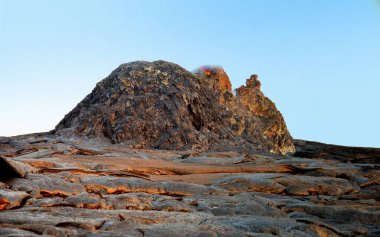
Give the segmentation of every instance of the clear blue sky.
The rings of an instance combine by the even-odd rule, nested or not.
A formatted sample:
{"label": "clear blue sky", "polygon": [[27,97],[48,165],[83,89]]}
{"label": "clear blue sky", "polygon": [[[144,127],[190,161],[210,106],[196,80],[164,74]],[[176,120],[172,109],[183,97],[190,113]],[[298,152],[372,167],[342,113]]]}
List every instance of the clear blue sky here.
{"label": "clear blue sky", "polygon": [[223,66],[229,75],[234,88],[244,83],[251,74],[256,73],[260,76],[264,93],[272,99],[283,114],[293,137],[337,144],[380,147],[380,4],[373,0],[260,0],[233,1],[211,0],[187,1],[183,0],[119,1],[82,1],[76,0],[54,1],[34,1],[0,0],[0,136],[5,136],[50,130],[82,99],[90,92],[97,82],[105,77],[121,63],[137,60],[154,60],[161,59],[175,62],[190,70],[205,64],[214,64]]}

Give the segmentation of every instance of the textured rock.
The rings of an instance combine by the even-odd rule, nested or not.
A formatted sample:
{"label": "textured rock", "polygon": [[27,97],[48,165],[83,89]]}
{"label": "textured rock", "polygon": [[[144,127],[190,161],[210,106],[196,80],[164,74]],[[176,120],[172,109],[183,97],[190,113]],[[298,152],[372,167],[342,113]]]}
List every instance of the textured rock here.
{"label": "textured rock", "polygon": [[0,235],[3,236],[13,236],[24,237],[28,237],[41,236],[30,231],[26,231],[18,229],[6,228],[0,228]]}
{"label": "textured rock", "polygon": [[277,179],[276,178],[276,182],[283,185],[287,187],[286,192],[291,195],[307,195],[311,194],[328,195],[338,196],[352,192],[354,189],[353,185],[347,180],[338,178],[328,177],[317,177],[302,175],[304,176],[287,175]]}
{"label": "textured rock", "polygon": [[342,162],[361,163],[380,163],[380,148],[349,147],[341,146],[336,145],[326,144],[315,142],[300,140],[295,140],[297,150],[294,156],[308,158],[308,157],[317,158],[321,158],[333,160],[341,160]]}
{"label": "textured rock", "polygon": [[9,182],[10,187],[15,190],[24,191],[30,193],[34,197],[38,198],[42,196],[47,197],[52,197],[56,196],[61,197],[66,197],[72,195],[76,195],[81,193],[85,191],[85,188],[79,184],[68,182],[60,178],[44,176],[40,175],[31,175],[26,179],[15,179]]}
{"label": "textured rock", "polygon": [[193,74],[175,64],[162,61],[154,62],[135,62],[123,64],[113,72],[105,79],[98,83],[93,91],[56,126],[54,133],[67,136],[78,135],[109,140],[114,143],[122,143],[137,148],[144,148],[210,150],[254,150],[285,154],[294,152],[294,146],[282,116],[275,106],[260,90],[260,83],[255,75],[247,81],[247,85],[238,88],[236,97],[232,94],[230,81],[222,68],[205,67],[198,70]]}
{"label": "textured rock", "polygon": [[245,174],[247,175],[235,176],[229,177],[221,180],[216,183],[216,186],[224,188],[234,192],[248,191],[251,192],[266,192],[280,194],[284,192],[285,188],[286,187],[272,180],[277,177],[281,177],[281,175],[275,174]]}
{"label": "textured rock", "polygon": [[152,182],[147,180],[136,178],[126,178],[106,177],[102,176],[98,177],[93,177],[89,176],[91,177],[82,178],[81,182],[86,188],[88,192],[100,194],[106,194],[104,193],[112,194],[117,193],[140,192],[145,192],[155,194],[161,194],[177,196],[183,196],[192,195],[200,193],[209,194],[217,194],[221,195],[226,193],[225,191],[217,188],[209,187],[202,185],[193,184],[178,182]]}
{"label": "textured rock", "polygon": [[140,192],[136,193],[126,193],[114,195],[104,195],[105,198],[108,206],[112,209],[119,209],[138,210],[150,210],[152,209],[153,201],[154,196],[146,193]]}
{"label": "textured rock", "polygon": [[[243,131],[242,137],[253,143],[257,140],[266,142],[262,145],[272,152],[279,152],[283,154],[296,151],[295,150],[291,137],[288,131],[284,120],[280,112],[276,108],[274,103],[266,97],[263,94],[260,89],[260,82],[257,75],[252,75],[247,81],[245,86],[237,87],[236,94],[239,108],[244,108],[239,110],[246,114],[246,110],[249,111],[247,116],[243,116],[247,122]],[[252,137],[252,133],[257,135]],[[256,122],[256,118],[259,118]],[[257,137],[261,137],[258,140]]]}
{"label": "textured rock", "polygon": [[337,206],[331,206],[308,204],[303,204],[305,203],[300,204],[296,204],[288,205],[286,208],[287,211],[301,211],[311,215],[320,217],[321,218],[325,218],[342,221],[350,222],[354,222],[366,224],[380,224],[380,211],[378,207],[371,207],[367,210],[363,208],[357,208]]}
{"label": "textured rock", "polygon": [[0,156],[0,180],[5,180],[10,179],[16,177],[23,177],[28,173],[33,173],[37,172],[38,169],[27,164],[26,164],[13,160],[10,158]]}
{"label": "textured rock", "polygon": [[279,236],[324,237],[347,236],[380,236],[380,181],[379,148],[344,147],[300,140],[295,140],[297,152],[293,154],[294,146],[281,114],[270,100],[263,95],[257,75],[253,75],[233,94],[229,78],[222,68],[206,66],[191,73],[172,63],[158,61],[123,64],[108,77],[97,84],[94,90],[58,124],[54,132],[24,135],[8,138],[0,137],[0,236],[227,236]]}
{"label": "textured rock", "polygon": [[10,190],[0,189],[0,210],[7,209],[9,209],[20,206],[23,201],[24,200],[29,196],[28,194],[24,192],[14,191]]}
{"label": "textured rock", "polygon": [[224,70],[220,67],[208,66],[203,66],[195,71],[195,75],[203,80],[201,81],[204,82],[210,90],[214,92],[219,95],[219,103],[225,103],[226,101],[225,97],[231,97],[232,91],[232,86],[228,76]]}
{"label": "textured rock", "polygon": [[75,207],[79,208],[98,209],[102,209],[106,208],[106,204],[104,200],[103,200],[97,195],[89,194],[84,192],[77,195],[70,196],[64,199],[64,202],[62,202],[63,205]]}
{"label": "textured rock", "polygon": [[[37,173],[28,173],[23,177],[10,177],[0,184],[0,235],[11,236],[192,236],[306,236],[310,237],[351,236],[380,236],[380,174],[377,163],[370,163],[370,158],[364,163],[344,163],[344,157],[322,159],[318,158],[287,157],[253,152],[242,154],[235,152],[206,152],[189,155],[189,151],[175,151],[131,149],[126,146],[72,138],[62,139],[52,135],[42,134],[3,139],[9,144],[4,152],[12,156],[13,161],[38,167]],[[368,156],[373,150],[363,150]],[[43,146],[35,146],[41,142]]]}

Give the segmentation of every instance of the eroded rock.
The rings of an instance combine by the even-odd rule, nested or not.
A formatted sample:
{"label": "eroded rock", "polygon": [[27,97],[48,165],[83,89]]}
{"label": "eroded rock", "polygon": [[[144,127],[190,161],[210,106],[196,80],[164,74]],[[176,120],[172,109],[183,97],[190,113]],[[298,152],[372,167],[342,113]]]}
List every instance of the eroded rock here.
{"label": "eroded rock", "polygon": [[279,194],[283,193],[286,187],[272,180],[277,177],[281,177],[283,175],[275,174],[245,174],[247,175],[234,176],[228,177],[219,181],[215,185],[218,187],[222,187],[228,190],[235,192],[240,192],[244,191],[253,192],[264,192],[275,193]]}
{"label": "eroded rock", "polygon": [[51,177],[40,175],[29,176],[29,179],[16,179],[12,180],[9,184],[12,189],[17,190],[24,191],[30,193],[34,197],[52,197],[56,196],[61,197],[66,197],[72,195],[76,195],[81,193],[85,191],[85,188],[79,184],[68,182],[59,178]]}
{"label": "eroded rock", "polygon": [[192,184],[181,182],[154,182],[138,178],[123,178],[102,176],[100,177],[92,176],[81,179],[81,183],[86,187],[87,191],[91,193],[104,194],[116,194],[121,193],[140,192],[144,192],[154,194],[160,194],[176,196],[185,196],[197,194],[201,193],[208,194],[217,194],[222,195],[227,193],[224,190],[212,187],[208,187],[203,185]]}
{"label": "eroded rock", "polygon": [[338,196],[352,192],[354,189],[353,185],[347,180],[338,178],[329,177],[325,177],[301,176],[292,175],[292,176],[287,175],[276,179],[276,182],[283,185],[287,187],[286,192],[291,195],[305,196],[310,195],[316,194],[323,195],[329,195]]}
{"label": "eroded rock", "polygon": [[[365,158],[365,163],[349,163],[343,156],[336,159],[318,157],[288,157],[252,151],[243,154],[235,151],[221,152],[203,152],[167,150],[132,149],[121,144],[112,145],[98,139],[60,138],[55,135],[36,135],[32,134],[0,140],[4,147],[4,153],[0,151],[0,155],[10,157],[17,162],[39,168],[37,172],[24,175],[11,176],[0,183],[0,235],[17,236],[203,236],[303,236],[307,237],[346,236],[379,236],[380,176],[379,165]],[[235,103],[227,98],[219,103],[231,106]],[[335,153],[344,156],[350,149]],[[368,157],[372,150],[361,149]],[[251,86],[258,87],[258,83],[253,81]]]}
{"label": "eroded rock", "polygon": [[16,191],[5,189],[0,189],[0,210],[7,209],[12,209],[12,208],[20,206],[25,199],[29,197],[29,194],[25,193],[27,192]]}
{"label": "eroded rock", "polygon": [[6,181],[7,180],[17,177],[23,177],[28,173],[33,173],[37,172],[38,169],[35,168],[27,164],[20,162],[17,161],[10,158],[0,156],[0,180]]}
{"label": "eroded rock", "polygon": [[285,154],[295,152],[293,143],[282,116],[273,103],[261,92],[257,76],[253,76],[247,81],[247,85],[238,88],[236,97],[232,94],[230,81],[223,69],[210,67],[199,70],[194,74],[175,64],[163,61],[147,62],[138,61],[121,65],[105,79],[98,83],[93,91],[55,127],[54,134],[70,136],[78,135],[106,140],[116,143],[122,143],[137,148],[181,149],[206,150],[254,150]]}

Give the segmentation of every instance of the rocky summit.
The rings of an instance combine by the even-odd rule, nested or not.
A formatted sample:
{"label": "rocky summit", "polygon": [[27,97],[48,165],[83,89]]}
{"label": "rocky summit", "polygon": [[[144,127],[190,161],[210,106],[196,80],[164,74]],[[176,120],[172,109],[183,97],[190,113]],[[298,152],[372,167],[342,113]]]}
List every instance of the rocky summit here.
{"label": "rocky summit", "polygon": [[157,61],[123,64],[97,85],[93,91],[50,132],[9,137],[0,137],[0,236],[52,236],[56,237],[75,236],[111,236],[166,237],[170,236],[227,237],[280,236],[299,237],[323,237],[380,236],[380,149],[339,146],[294,139],[289,135],[283,118],[273,103],[263,95],[257,75],[253,75],[233,93],[229,78],[222,68],[206,66],[190,72],[173,63]]}
{"label": "rocky summit", "polygon": [[273,102],[263,95],[260,89],[260,83],[256,75],[251,76],[247,81],[246,85],[236,89],[236,95],[233,94],[230,80],[222,68],[216,67],[202,67],[193,73],[188,71],[176,64],[163,61],[147,62],[138,61],[121,65],[106,78],[98,83],[93,91],[81,102],[56,126],[54,133],[58,135],[72,135],[103,139],[116,143],[126,144],[133,148],[150,148],[174,150],[214,151],[249,150],[286,154],[294,152],[294,144],[281,114],[276,108]]}

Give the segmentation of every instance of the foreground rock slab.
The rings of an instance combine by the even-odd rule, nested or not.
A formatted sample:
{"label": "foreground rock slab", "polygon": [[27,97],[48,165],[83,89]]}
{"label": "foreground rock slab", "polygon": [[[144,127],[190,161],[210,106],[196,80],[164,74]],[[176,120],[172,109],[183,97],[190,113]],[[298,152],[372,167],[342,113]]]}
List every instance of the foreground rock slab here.
{"label": "foreground rock slab", "polygon": [[120,145],[112,145],[95,140],[67,139],[46,134],[35,134],[2,139],[4,149],[0,151],[0,155],[10,161],[15,161],[21,167],[29,167],[23,175],[18,174],[0,173],[0,236],[309,236],[314,237],[337,236],[380,236],[380,165],[370,159],[349,163],[343,156],[336,159],[316,157],[287,157],[261,153],[215,152],[199,152],[195,154],[188,151],[133,149]]}
{"label": "foreground rock slab", "polygon": [[12,208],[20,206],[25,199],[30,196],[26,192],[12,191],[13,190],[0,189],[0,210],[7,209],[12,209]]}

